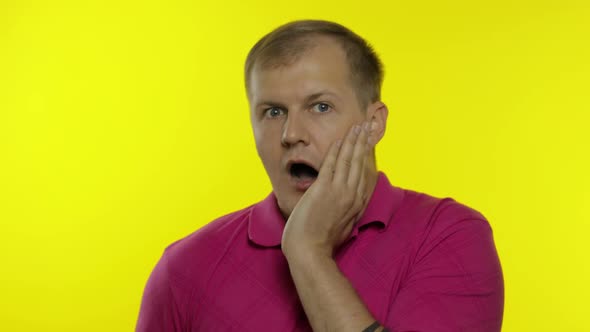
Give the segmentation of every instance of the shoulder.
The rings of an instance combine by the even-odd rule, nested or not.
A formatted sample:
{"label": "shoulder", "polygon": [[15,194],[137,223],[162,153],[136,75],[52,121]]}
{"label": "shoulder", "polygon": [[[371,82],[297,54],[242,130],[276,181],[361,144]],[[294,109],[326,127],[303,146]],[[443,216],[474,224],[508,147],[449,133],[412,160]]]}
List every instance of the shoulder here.
{"label": "shoulder", "polygon": [[165,248],[162,259],[166,261],[166,265],[169,273],[194,285],[208,276],[218,261],[233,244],[238,237],[245,234],[247,230],[247,223],[251,210],[254,204],[241,210],[230,213],[214,220],[188,235],[172,243]]}
{"label": "shoulder", "polygon": [[406,244],[408,249],[413,248],[412,252],[418,256],[430,252],[431,248],[438,247],[457,246],[475,237],[486,240],[488,250],[493,247],[489,244],[493,243],[491,226],[485,216],[479,211],[450,197],[443,198],[407,189],[404,189],[404,197],[400,206],[391,220],[392,234],[398,240]]}
{"label": "shoulder", "polygon": [[[410,330],[428,330],[436,327],[455,331],[464,330],[498,331],[502,321],[503,303],[503,278],[501,266],[494,242],[490,225],[482,213],[473,208],[448,197],[441,198],[405,189],[404,201],[395,217],[399,229],[406,232],[398,236],[406,240],[406,270],[391,312],[391,326]],[[418,301],[420,310],[414,310]],[[432,325],[432,321],[436,321],[436,326]]]}
{"label": "shoulder", "polygon": [[439,254],[454,256],[459,255],[465,259],[472,260],[477,257],[480,262],[497,262],[497,257],[491,225],[485,216],[479,211],[452,198],[439,198],[423,193],[406,190],[406,196],[400,213],[413,216],[406,226],[411,232],[413,255],[417,262],[427,257],[440,257]]}
{"label": "shoulder", "polygon": [[171,330],[186,323],[198,308],[200,300],[206,291],[208,279],[214,269],[234,240],[238,235],[245,231],[250,210],[252,206],[226,215],[216,219],[185,237],[168,245],[152,271],[145,287],[136,331],[161,330]]}
{"label": "shoulder", "polygon": [[405,194],[404,199],[396,217],[400,216],[412,220],[413,226],[424,229],[429,229],[442,230],[448,227],[468,221],[489,225],[487,219],[481,212],[454,199],[449,197],[440,198],[425,193],[404,189]]}

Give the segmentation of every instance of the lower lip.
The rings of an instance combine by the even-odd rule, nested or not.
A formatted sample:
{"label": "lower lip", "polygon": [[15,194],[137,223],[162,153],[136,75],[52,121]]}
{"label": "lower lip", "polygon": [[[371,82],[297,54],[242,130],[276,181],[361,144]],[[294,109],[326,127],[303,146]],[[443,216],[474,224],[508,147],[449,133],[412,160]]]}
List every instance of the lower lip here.
{"label": "lower lip", "polygon": [[293,177],[291,177],[291,181],[294,185],[297,190],[300,191],[304,191],[308,189],[315,181],[315,179],[304,180]]}

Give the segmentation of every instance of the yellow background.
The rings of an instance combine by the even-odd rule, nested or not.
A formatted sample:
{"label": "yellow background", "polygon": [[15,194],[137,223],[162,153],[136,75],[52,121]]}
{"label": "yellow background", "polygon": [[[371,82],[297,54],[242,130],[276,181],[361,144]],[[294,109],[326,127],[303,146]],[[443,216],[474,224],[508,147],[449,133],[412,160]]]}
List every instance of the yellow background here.
{"label": "yellow background", "polygon": [[267,195],[271,188],[255,152],[242,80],[242,65],[248,50],[258,38],[278,25],[294,18],[320,18],[338,21],[370,40],[387,66],[383,96],[390,109],[386,138],[378,145],[378,163],[395,185],[440,196],[450,196],[481,211],[491,222],[505,274],[506,292],[504,331],[590,331],[589,306],[590,161],[589,152],[590,2],[586,1],[287,1],[22,1],[0,0],[0,331],[130,331],[134,329],[144,284],[165,246],[219,216],[258,201]]}

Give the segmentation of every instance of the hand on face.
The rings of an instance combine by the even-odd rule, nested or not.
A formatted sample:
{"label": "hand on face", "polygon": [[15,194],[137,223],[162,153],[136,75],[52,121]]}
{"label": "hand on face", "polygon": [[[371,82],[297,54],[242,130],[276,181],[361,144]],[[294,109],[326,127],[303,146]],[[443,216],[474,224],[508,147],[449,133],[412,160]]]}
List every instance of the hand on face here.
{"label": "hand on face", "polygon": [[282,240],[282,249],[286,256],[304,253],[315,253],[332,257],[333,251],[347,239],[351,232],[354,225],[360,218],[368,200],[367,185],[367,174],[365,166],[375,143],[371,130],[371,123],[365,122],[360,125],[353,126],[342,141],[334,142],[330,148],[320,169],[317,179],[305,192],[291,213],[284,230]]}

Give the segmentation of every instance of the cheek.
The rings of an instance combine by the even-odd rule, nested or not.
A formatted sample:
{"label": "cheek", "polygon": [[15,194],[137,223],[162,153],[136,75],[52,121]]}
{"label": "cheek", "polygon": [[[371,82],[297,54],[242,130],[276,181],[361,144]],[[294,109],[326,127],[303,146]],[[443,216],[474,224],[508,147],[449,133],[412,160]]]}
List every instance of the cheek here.
{"label": "cheek", "polygon": [[263,130],[259,129],[254,131],[254,135],[256,147],[259,156],[266,168],[270,171],[272,167],[275,167],[279,164],[281,156],[281,147],[280,142],[270,130]]}
{"label": "cheek", "polygon": [[336,130],[333,126],[329,127],[323,128],[314,132],[313,139],[314,150],[315,150],[317,154],[318,162],[323,162],[331,146],[336,140],[340,138],[340,131]]}
{"label": "cheek", "polygon": [[281,134],[281,123],[278,121],[260,121],[253,125],[253,130],[255,141],[257,145],[262,145],[267,144],[271,142],[280,142]]}
{"label": "cheek", "polygon": [[334,122],[325,124],[319,128],[314,131],[315,135],[314,135],[317,146],[326,154],[332,143],[339,139],[343,139],[346,135],[349,128],[352,124],[344,123],[335,123]]}

